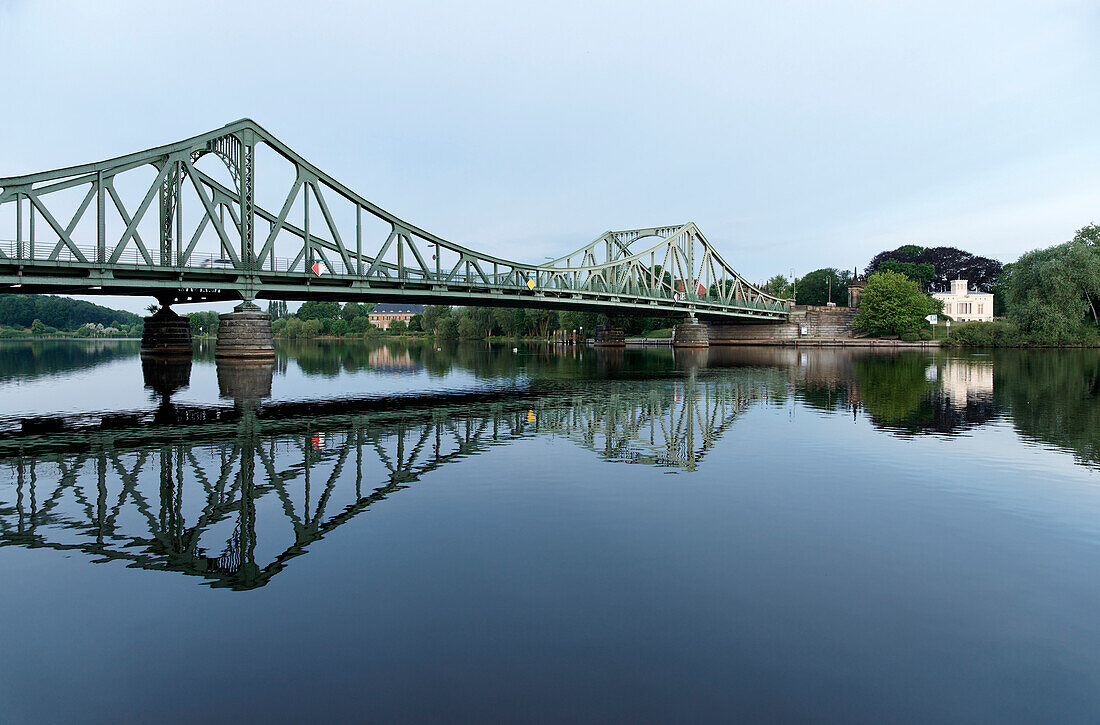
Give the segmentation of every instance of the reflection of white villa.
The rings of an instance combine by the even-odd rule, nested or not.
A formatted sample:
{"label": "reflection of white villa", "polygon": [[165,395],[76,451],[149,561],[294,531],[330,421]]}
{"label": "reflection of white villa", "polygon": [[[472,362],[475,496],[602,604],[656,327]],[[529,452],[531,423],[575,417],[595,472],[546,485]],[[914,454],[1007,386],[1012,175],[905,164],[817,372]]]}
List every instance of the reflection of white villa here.
{"label": "reflection of white villa", "polygon": [[993,294],[987,293],[969,292],[968,287],[968,281],[959,279],[951,282],[951,291],[947,293],[932,293],[934,298],[944,302],[944,314],[957,321],[993,321]]}
{"label": "reflection of white villa", "polygon": [[991,396],[994,388],[993,367],[992,362],[984,362],[957,360],[948,360],[938,374],[945,395],[955,407],[964,407],[970,397],[984,397]]}

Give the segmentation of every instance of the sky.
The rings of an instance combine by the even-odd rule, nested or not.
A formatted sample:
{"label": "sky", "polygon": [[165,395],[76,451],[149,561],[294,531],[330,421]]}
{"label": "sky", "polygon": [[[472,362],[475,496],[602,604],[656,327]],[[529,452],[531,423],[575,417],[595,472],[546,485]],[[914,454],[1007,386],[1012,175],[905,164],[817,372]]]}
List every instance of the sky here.
{"label": "sky", "polygon": [[[507,258],[536,262],[576,248],[606,231],[695,221],[731,265],[752,281],[824,267],[862,268],[876,252],[905,244],[950,245],[1007,262],[1032,249],[1062,242],[1100,215],[1100,2],[573,2],[227,3],[73,2],[0,0],[0,53],[8,108],[0,116],[0,177],[104,159],[182,139],[248,116],[328,173],[383,208],[446,239]],[[139,312],[150,300],[109,298],[114,305]]]}

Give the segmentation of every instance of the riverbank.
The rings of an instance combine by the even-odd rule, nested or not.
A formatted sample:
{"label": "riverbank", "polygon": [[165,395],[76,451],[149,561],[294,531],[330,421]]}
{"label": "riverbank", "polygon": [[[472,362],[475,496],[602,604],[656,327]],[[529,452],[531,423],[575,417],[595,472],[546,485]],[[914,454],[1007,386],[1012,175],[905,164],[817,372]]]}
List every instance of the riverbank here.
{"label": "riverbank", "polygon": [[[789,347],[837,347],[860,348],[895,348],[938,349],[944,345],[943,340],[925,341],[903,341],[895,339],[865,338],[803,338],[789,339],[773,338],[775,339],[724,340],[719,343],[710,342],[710,347],[766,347],[770,346]],[[668,338],[626,338],[625,343],[629,346],[643,346],[647,347],[672,346],[672,340]]]}

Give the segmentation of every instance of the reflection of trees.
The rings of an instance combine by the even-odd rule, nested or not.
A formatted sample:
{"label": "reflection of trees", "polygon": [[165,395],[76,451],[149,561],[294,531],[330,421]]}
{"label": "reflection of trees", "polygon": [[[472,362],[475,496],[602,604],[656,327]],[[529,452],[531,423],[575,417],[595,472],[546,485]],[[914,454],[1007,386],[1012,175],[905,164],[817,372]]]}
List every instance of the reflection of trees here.
{"label": "reflection of trees", "polygon": [[1092,466],[1100,465],[1100,355],[1094,350],[1073,350],[1051,351],[1001,351],[994,357],[995,387],[995,401],[1010,412],[1017,432],[1023,437],[1071,451],[1082,462]]}
{"label": "reflection of trees", "polygon": [[930,394],[934,385],[926,379],[927,359],[924,355],[904,354],[890,357],[871,357],[857,361],[853,366],[853,375],[858,385],[861,402],[870,416],[876,423],[888,427],[896,427],[915,432],[932,427],[933,415]]}
{"label": "reflection of trees", "polygon": [[30,378],[88,368],[137,355],[141,342],[133,340],[7,340],[0,343],[0,380]]}
{"label": "reflection of trees", "polygon": [[[689,375],[673,381],[614,381],[544,394],[465,394],[409,401],[411,407],[393,412],[393,402],[334,401],[241,406],[206,411],[167,403],[149,418],[137,416],[109,427],[65,428],[48,436],[14,433],[0,440],[0,468],[11,472],[10,496],[0,502],[0,544],[83,552],[100,561],[122,561],[141,568],[179,572],[204,578],[218,588],[250,589],[262,586],[315,542],[375,504],[447,464],[526,437],[549,435],[568,440],[606,460],[692,471],[759,392],[758,375]],[[271,378],[269,368],[253,376],[260,382],[233,382],[249,391]]]}

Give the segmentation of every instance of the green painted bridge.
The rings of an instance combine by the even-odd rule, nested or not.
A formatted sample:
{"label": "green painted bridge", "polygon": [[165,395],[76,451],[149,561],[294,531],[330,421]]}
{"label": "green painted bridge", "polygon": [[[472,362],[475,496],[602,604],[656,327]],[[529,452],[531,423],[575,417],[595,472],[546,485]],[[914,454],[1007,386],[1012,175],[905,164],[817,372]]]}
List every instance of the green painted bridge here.
{"label": "green painted bridge", "polygon": [[485,254],[433,235],[380,208],[308,162],[253,121],[245,119],[186,140],[105,161],[34,174],[0,178],[0,292],[153,296],[165,304],[219,300],[359,300],[573,309],[617,314],[676,315],[728,322],[778,321],[787,319],[789,302],[770,296],[747,282],[722,258],[694,223],[607,232],[571,253],[542,263],[524,263]]}

